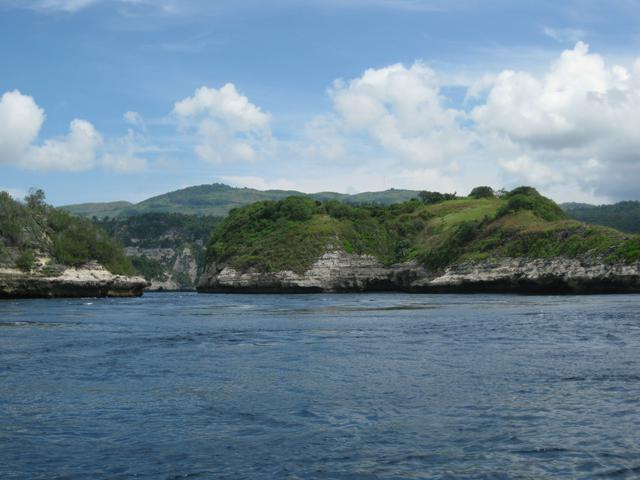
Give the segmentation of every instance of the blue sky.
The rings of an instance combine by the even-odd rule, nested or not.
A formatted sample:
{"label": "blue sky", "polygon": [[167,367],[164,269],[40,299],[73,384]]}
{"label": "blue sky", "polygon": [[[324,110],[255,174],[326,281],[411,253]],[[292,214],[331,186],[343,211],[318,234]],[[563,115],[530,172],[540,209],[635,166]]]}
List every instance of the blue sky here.
{"label": "blue sky", "polygon": [[19,196],[31,187],[42,187],[53,204],[126,199],[136,201],[180,187],[217,181],[261,188],[293,188],[305,191],[332,190],[351,192],[395,187],[464,192],[480,182],[503,188],[528,183],[559,200],[606,202],[640,197],[640,61],[639,0],[586,1],[294,0],[259,1],[79,0],[0,0],[0,187]]}

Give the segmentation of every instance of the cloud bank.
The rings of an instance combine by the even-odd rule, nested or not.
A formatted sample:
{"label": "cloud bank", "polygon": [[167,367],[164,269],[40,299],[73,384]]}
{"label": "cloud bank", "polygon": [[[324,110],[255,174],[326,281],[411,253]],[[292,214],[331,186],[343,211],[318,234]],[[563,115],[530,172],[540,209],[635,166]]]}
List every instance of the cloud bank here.
{"label": "cloud bank", "polygon": [[[345,191],[387,188],[418,188],[464,192],[477,184],[510,187],[528,183],[559,199],[599,199],[614,200],[639,198],[637,183],[640,178],[640,59],[625,65],[611,64],[582,42],[562,52],[545,72],[505,70],[497,73],[482,73],[457,99],[449,98],[450,87],[435,70],[419,61],[409,66],[398,64],[368,69],[356,78],[336,80],[327,91],[330,109],[309,116],[309,121],[279,135],[272,134],[278,121],[230,82],[220,87],[202,86],[190,95],[175,102],[167,119],[176,126],[176,151],[181,149],[185,157],[197,157],[196,167],[238,184],[308,190],[335,189]],[[132,127],[124,137],[104,137],[87,120],[73,119],[66,135],[42,140],[38,139],[46,116],[33,98],[16,90],[4,93],[0,99],[0,163],[35,170],[84,171],[98,166],[114,172],[133,173],[147,170],[146,152],[154,151],[153,121],[147,124],[139,113],[128,110],[122,119]]]}

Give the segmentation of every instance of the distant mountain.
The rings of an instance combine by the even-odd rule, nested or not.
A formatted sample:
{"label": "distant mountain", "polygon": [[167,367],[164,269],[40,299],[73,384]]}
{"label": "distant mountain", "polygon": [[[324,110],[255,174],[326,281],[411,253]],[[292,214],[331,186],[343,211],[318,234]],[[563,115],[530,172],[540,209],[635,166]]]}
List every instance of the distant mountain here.
{"label": "distant mountain", "polygon": [[114,201],[116,202],[94,203],[85,203],[69,205],[60,207],[60,208],[78,216],[89,217],[95,216],[100,218],[107,217],[113,217],[117,216],[125,209],[133,206],[133,203],[125,201]]}
{"label": "distant mountain", "polygon": [[194,186],[153,197],[136,204],[125,202],[91,203],[68,205],[61,208],[79,216],[104,218],[105,217],[128,217],[145,213],[176,213],[202,215],[221,217],[226,216],[231,209],[239,207],[262,200],[279,200],[292,196],[306,196],[319,200],[339,200],[351,203],[375,203],[383,205],[398,203],[417,197],[418,191],[393,189],[377,192],[365,192],[352,195],[333,192],[324,192],[308,194],[292,190],[268,190],[264,191],[248,188],[238,188],[216,183],[215,184]]}
{"label": "distant mountain", "polygon": [[624,201],[615,204],[598,206],[581,203],[566,203],[561,205],[562,208],[570,217],[583,222],[611,227],[625,232],[634,233],[640,233],[640,201]]}

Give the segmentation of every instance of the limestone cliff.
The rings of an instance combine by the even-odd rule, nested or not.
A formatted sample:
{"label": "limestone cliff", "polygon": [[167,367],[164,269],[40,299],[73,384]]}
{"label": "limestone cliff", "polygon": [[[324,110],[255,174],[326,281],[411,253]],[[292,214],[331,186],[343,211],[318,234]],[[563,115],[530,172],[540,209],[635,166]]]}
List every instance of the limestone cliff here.
{"label": "limestone cliff", "polygon": [[546,259],[504,258],[498,260],[459,263],[439,271],[429,271],[415,262],[407,262],[386,266],[371,256],[346,253],[336,249],[323,255],[303,274],[290,271],[265,272],[252,269],[241,271],[229,266],[212,264],[201,277],[198,292],[237,292],[241,293],[258,292],[333,292],[392,291],[455,293],[462,292],[563,293],[593,293],[640,292],[640,261],[632,264],[618,263],[609,263],[596,259],[558,258]]}
{"label": "limestone cliff", "polygon": [[21,270],[12,268],[0,268],[0,298],[45,298],[68,297],[132,297],[141,295],[148,283],[141,277],[135,277],[112,274],[94,261],[81,267],[62,267],[58,270],[53,269],[37,270],[27,273]]}
{"label": "limestone cliff", "polygon": [[[134,259],[141,258],[146,258],[158,263],[162,267],[162,271],[154,275],[150,275],[148,279],[149,281],[148,291],[161,291],[194,290],[197,283],[200,265],[198,255],[194,250],[199,246],[186,244],[175,248],[145,248],[130,246],[125,248],[127,256]],[[203,247],[199,247],[201,251]]]}

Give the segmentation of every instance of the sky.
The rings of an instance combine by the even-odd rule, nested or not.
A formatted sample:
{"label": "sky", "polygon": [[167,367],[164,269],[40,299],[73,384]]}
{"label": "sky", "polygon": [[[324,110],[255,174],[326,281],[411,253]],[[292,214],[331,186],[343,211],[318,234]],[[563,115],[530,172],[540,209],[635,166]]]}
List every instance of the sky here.
{"label": "sky", "polygon": [[530,184],[555,200],[603,203],[640,198],[640,0],[539,0],[535,1],[471,0],[0,0],[0,188],[19,198],[32,188],[42,188],[53,205],[98,201],[139,200],[188,186],[218,182],[261,189],[280,188],[312,192],[329,190],[349,193],[397,188],[465,193],[477,184],[501,189]]}

